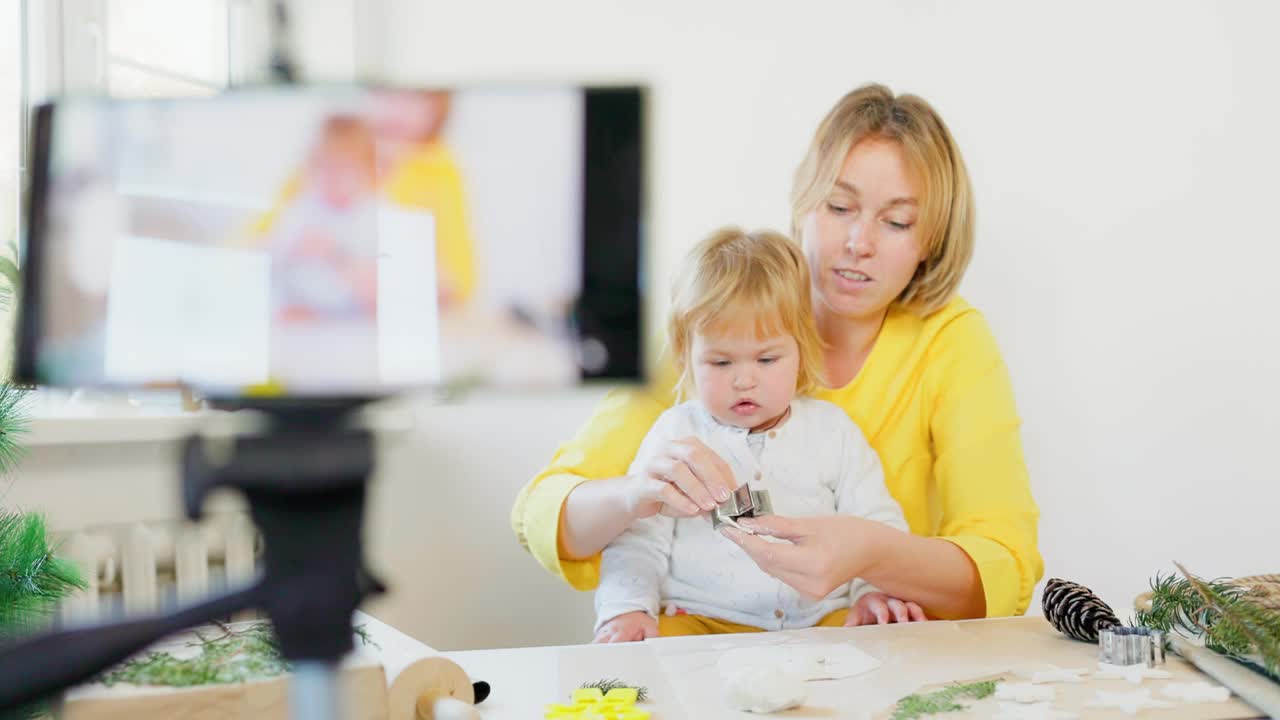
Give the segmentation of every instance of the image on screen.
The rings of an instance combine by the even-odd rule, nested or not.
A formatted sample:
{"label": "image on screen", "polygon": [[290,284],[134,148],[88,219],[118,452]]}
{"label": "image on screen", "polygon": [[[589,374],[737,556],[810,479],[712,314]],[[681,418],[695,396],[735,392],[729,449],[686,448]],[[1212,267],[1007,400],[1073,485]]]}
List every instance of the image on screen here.
{"label": "image on screen", "polygon": [[27,283],[19,341],[19,375],[53,386],[194,387],[215,396],[371,396],[406,388],[464,383],[519,387],[559,387],[592,377],[639,376],[639,296],[641,93],[636,89],[543,88],[434,90],[333,88],[236,91],[213,99],[132,101],[68,100],[42,109],[38,119],[27,250]]}

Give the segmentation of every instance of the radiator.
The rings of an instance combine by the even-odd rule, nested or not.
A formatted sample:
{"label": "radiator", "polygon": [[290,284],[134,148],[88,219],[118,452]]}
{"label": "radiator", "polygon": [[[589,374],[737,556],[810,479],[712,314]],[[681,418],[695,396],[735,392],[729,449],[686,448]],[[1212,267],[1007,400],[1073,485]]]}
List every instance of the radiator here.
{"label": "radiator", "polygon": [[61,607],[61,616],[68,621],[94,620],[123,611],[128,614],[147,613],[164,610],[202,598],[212,593],[250,583],[257,573],[261,544],[257,531],[245,513],[227,513],[208,517],[196,524],[184,522],[153,522],[85,528],[61,535],[58,554],[76,563],[81,570],[88,587],[64,601]]}

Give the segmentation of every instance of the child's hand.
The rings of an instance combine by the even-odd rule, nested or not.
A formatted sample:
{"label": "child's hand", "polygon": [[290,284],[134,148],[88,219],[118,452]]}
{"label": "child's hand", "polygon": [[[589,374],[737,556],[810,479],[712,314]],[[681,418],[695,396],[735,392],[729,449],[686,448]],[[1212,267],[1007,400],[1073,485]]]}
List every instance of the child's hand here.
{"label": "child's hand", "polygon": [[628,495],[629,510],[638,519],[650,517],[659,513],[676,518],[697,516],[712,510],[720,503],[728,499],[737,485],[731,467],[715,452],[694,436],[672,441],[650,460],[641,472],[631,477]]}
{"label": "child's hand", "polygon": [[928,619],[919,605],[913,602],[905,602],[878,592],[872,592],[860,596],[848,615],[845,626],[850,627],[862,625],[898,623],[924,621]]}
{"label": "child's hand", "polygon": [[658,636],[658,622],[643,611],[633,611],[615,617],[603,625],[592,642],[597,643],[615,643],[639,641]]}

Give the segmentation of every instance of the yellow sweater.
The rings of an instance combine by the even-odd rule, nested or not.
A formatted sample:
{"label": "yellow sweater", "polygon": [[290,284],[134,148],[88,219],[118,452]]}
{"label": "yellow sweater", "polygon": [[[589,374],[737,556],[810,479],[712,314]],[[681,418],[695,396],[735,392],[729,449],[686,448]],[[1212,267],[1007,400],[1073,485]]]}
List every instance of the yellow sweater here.
{"label": "yellow sweater", "polygon": [[465,302],[475,290],[477,272],[474,246],[467,215],[461,171],[451,151],[442,143],[433,141],[417,147],[396,169],[388,181],[384,191],[392,201],[406,207],[430,210],[435,216],[438,272],[441,281],[450,292],[455,302]]}
{"label": "yellow sweater", "polygon": [[[1007,369],[984,317],[959,298],[924,319],[902,310],[891,310],[871,353],[857,377],[844,388],[822,390],[814,395],[844,408],[881,457],[888,490],[901,505],[912,532],[924,536],[936,536],[956,544],[974,560],[983,583],[988,617],[1023,614],[1044,568],[1037,546],[1038,509],[1032,497],[1019,434],[1019,423]],[[519,540],[543,566],[581,591],[596,587],[599,577],[599,556],[580,561],[561,558],[558,545],[558,526],[561,509],[570,491],[581,482],[624,475],[650,425],[674,400],[669,372],[653,390],[620,389],[610,392],[581,431],[560,447],[549,465],[521,490],[512,511],[512,524]]]}

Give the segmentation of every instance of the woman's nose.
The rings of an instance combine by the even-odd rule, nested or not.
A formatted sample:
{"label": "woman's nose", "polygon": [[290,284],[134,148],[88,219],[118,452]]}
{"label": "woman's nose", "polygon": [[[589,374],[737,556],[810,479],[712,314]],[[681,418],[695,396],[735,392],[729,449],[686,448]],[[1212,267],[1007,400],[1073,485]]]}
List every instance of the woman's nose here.
{"label": "woman's nose", "polygon": [[866,228],[863,221],[859,219],[854,221],[848,229],[845,247],[855,258],[862,257],[868,257],[874,254],[874,250],[871,231]]}

